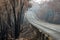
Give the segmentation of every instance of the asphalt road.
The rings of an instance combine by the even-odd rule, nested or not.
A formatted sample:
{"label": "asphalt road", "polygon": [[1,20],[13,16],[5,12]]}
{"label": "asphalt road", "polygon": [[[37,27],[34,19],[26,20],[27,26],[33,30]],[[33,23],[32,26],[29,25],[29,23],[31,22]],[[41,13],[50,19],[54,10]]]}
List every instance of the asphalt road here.
{"label": "asphalt road", "polygon": [[36,13],[38,13],[38,11],[40,8],[39,4],[34,3],[30,9],[28,9],[28,10],[25,14],[25,16],[30,23],[40,30],[41,30],[45,33],[46,33],[52,37],[53,39],[54,40],[60,40],[60,25],[52,24],[44,22],[38,19],[38,16],[37,18]]}

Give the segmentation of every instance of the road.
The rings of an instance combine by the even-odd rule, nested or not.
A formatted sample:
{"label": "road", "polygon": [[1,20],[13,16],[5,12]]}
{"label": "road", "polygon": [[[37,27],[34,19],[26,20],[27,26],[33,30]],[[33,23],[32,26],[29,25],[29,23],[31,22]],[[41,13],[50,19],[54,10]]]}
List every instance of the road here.
{"label": "road", "polygon": [[46,33],[52,37],[53,39],[54,40],[60,40],[60,25],[52,24],[44,22],[38,19],[38,16],[37,18],[36,13],[38,13],[38,11],[40,8],[39,4],[35,4],[35,2],[29,10],[28,8],[28,10],[25,14],[25,16],[30,23],[40,30],[41,30],[45,33]]}

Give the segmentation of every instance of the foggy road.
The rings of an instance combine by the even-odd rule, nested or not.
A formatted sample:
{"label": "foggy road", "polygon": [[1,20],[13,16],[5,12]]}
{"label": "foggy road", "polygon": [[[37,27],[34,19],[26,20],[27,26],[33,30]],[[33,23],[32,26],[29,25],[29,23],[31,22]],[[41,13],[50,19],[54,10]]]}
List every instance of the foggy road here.
{"label": "foggy road", "polygon": [[38,11],[40,8],[39,4],[33,4],[31,8],[29,9],[28,10],[25,14],[25,16],[30,23],[34,26],[40,30],[41,30],[45,33],[46,33],[54,38],[53,40],[60,40],[60,25],[52,24],[44,22],[38,19],[38,16],[37,18],[36,13],[38,13]]}

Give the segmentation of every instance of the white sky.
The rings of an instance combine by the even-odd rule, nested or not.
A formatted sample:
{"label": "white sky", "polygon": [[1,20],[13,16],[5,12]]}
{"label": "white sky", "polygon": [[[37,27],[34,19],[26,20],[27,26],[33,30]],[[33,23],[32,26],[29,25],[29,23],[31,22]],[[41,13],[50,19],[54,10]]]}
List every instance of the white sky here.
{"label": "white sky", "polygon": [[35,2],[39,3],[39,4],[45,1],[50,1],[48,0],[32,0]]}

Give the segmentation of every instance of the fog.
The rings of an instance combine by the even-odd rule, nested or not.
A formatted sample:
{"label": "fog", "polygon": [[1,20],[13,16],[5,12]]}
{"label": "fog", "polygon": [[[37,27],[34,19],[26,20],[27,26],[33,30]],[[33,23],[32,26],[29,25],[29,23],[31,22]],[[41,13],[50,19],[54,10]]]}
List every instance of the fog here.
{"label": "fog", "polygon": [[56,24],[60,24],[60,8],[59,4],[60,6],[60,1],[58,0],[33,0],[33,2],[36,2],[32,4],[32,7],[27,11],[31,11],[35,13],[39,19],[47,22]]}

